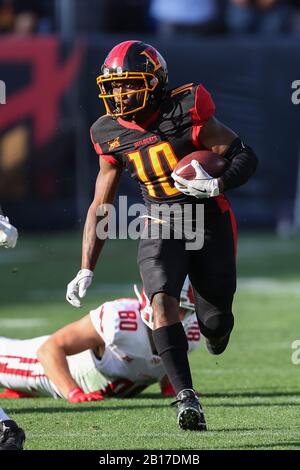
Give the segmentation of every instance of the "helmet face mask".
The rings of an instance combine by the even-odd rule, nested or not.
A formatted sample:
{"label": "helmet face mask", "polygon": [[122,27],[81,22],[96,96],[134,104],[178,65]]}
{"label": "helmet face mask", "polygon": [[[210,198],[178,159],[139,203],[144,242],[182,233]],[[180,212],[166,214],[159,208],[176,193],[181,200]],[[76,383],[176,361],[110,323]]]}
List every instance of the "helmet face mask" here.
{"label": "helmet face mask", "polygon": [[[135,114],[146,107],[147,102],[149,98],[149,94],[153,93],[158,84],[158,81],[154,75],[150,73],[129,72],[125,72],[121,74],[112,73],[107,75],[100,75],[97,79],[97,83],[100,89],[100,93],[98,96],[103,100],[107,114],[112,114],[117,117],[131,114]],[[119,92],[118,93],[114,92],[114,82],[120,84],[124,81],[124,89],[129,80],[133,89]],[[127,110],[124,102],[129,95],[134,95],[135,99],[137,105]],[[134,82],[136,82],[136,87],[134,86]]]}
{"label": "helmet face mask", "polygon": [[[162,56],[150,45],[137,41],[126,41],[115,46],[107,56],[102,67],[102,74],[97,77],[97,84],[101,90],[99,96],[103,101],[107,113],[116,117],[125,116],[134,117],[135,114],[143,110],[151,110],[151,105],[157,107],[161,99],[165,95],[168,80],[168,76],[166,64]],[[118,83],[118,88],[114,88],[114,83]]]}

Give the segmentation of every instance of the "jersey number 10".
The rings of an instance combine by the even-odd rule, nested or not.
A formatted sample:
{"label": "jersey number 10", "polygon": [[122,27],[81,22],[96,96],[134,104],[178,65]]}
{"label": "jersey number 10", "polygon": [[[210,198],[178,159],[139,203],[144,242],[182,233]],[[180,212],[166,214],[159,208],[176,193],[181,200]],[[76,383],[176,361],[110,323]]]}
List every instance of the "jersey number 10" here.
{"label": "jersey number 10", "polygon": [[[178,162],[175,154],[169,142],[162,142],[147,148],[148,156],[150,162],[159,183],[163,191],[166,196],[173,196],[180,192],[168,182],[170,178],[166,175],[161,162],[160,154],[162,154],[162,158],[164,158],[172,172]],[[147,175],[142,156],[141,151],[136,151],[128,153],[129,160],[133,162],[139,179],[144,183],[151,197],[158,197],[148,175]]]}

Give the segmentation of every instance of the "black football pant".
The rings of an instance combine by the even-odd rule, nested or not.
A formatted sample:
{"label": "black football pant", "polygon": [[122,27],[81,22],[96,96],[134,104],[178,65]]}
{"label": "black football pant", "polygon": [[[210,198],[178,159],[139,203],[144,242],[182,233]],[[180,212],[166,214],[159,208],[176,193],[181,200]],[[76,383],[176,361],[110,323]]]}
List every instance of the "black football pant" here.
{"label": "black football pant", "polygon": [[151,301],[156,293],[163,292],[174,297],[179,301],[181,289],[186,276],[188,274],[194,290],[197,315],[201,332],[208,338],[218,338],[224,336],[232,330],[234,322],[232,311],[233,298],[236,288],[236,265],[235,261],[236,239],[236,229],[234,217],[230,209],[220,213],[211,220],[205,220],[204,244],[202,249],[196,251],[192,250],[186,251],[185,240],[169,239],[141,239],[138,254],[138,264],[146,293]]}

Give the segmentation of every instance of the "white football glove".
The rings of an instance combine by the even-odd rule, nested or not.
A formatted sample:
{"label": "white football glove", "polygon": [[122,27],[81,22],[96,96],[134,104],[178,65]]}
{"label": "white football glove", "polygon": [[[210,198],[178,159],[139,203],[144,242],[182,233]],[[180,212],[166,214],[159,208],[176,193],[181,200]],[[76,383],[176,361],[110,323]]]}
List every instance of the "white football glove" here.
{"label": "white football glove", "polygon": [[193,196],[199,198],[207,198],[217,196],[220,194],[218,182],[217,178],[214,178],[205,171],[201,165],[197,160],[192,160],[191,164],[195,170],[197,176],[192,180],[188,180],[178,176],[174,171],[171,175],[175,182],[175,187],[180,191],[185,194],[189,196]]}
{"label": "white football glove", "polygon": [[73,306],[78,308],[82,306],[81,305],[80,299],[84,297],[90,285],[91,285],[94,273],[88,269],[81,269],[76,276],[67,286],[66,300]]}
{"label": "white football glove", "polygon": [[16,228],[12,225],[9,222],[9,218],[2,215],[0,215],[0,246],[4,246],[6,248],[14,248],[16,245],[18,237],[18,232]]}

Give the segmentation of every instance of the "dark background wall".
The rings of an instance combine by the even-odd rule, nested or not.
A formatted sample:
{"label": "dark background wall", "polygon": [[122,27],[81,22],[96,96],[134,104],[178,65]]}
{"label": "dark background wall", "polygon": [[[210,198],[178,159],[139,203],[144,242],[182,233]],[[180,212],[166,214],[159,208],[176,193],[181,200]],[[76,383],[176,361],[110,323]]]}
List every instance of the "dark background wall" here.
{"label": "dark background wall", "polygon": [[[55,37],[23,39],[21,52],[17,40],[0,39],[0,79],[5,80],[8,92],[7,105],[0,105],[0,199],[18,225],[27,229],[46,229],[69,228],[79,226],[93,193],[94,183],[98,168],[98,160],[89,141],[89,127],[103,111],[95,81],[104,58],[112,46],[128,37],[101,35],[96,35],[68,47],[63,45]],[[194,39],[184,37],[174,45],[174,39],[161,39],[157,36],[138,36],[158,48],[168,61],[170,87],[191,81],[203,83],[213,95],[217,108],[216,117],[236,131],[244,141],[255,149],[259,157],[260,165],[257,174],[247,185],[228,194],[235,209],[241,228],[273,228],[282,220],[292,220],[296,192],[300,139],[299,135],[300,107],[292,104],[292,82],[300,77],[300,45],[296,39],[268,39],[263,42],[257,37],[250,38]],[[56,121],[47,137],[41,141],[36,138],[43,113],[56,112]],[[125,173],[120,188],[120,193],[129,195],[131,202],[139,198],[138,188]],[[48,58],[54,56],[55,67],[50,68],[50,75],[43,83],[36,80],[36,69],[44,67],[42,59],[48,54]],[[19,147],[25,146],[22,157],[8,164],[7,151],[15,153],[17,141]],[[54,93],[56,110],[51,109],[51,101],[47,97],[54,82],[57,86]],[[39,91],[31,96],[26,104],[26,93],[40,87]],[[20,105],[24,99],[28,112],[20,113]],[[33,109],[40,109],[40,115],[32,111],[32,99],[37,101]],[[9,57],[3,52],[8,46],[12,52]],[[9,121],[6,116],[12,112],[13,117]]]}

